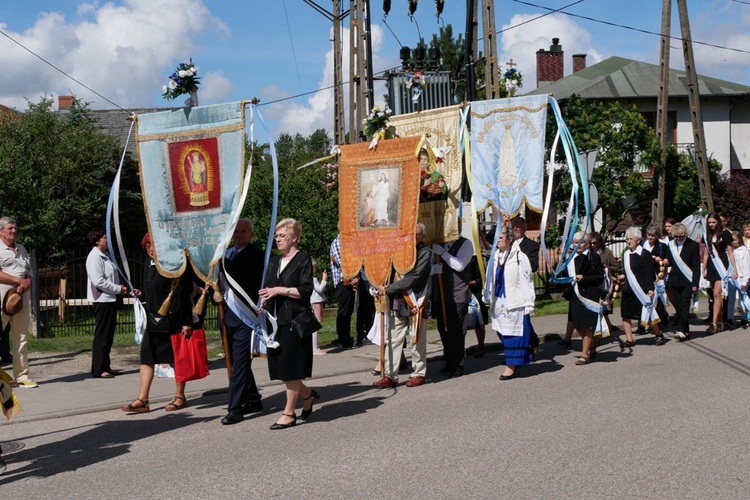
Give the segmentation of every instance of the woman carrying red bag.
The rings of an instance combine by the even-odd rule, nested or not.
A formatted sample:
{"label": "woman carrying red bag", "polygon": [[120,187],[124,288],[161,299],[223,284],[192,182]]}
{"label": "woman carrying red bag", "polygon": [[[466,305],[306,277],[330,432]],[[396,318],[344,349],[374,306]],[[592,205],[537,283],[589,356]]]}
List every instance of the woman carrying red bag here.
{"label": "woman carrying red bag", "polygon": [[[160,275],[154,263],[154,251],[149,233],[146,234],[140,243],[150,258],[145,267],[142,291],[134,290],[134,294],[144,300],[144,306],[147,313],[147,328],[141,344],[140,359],[140,382],[138,398],[130,404],[123,406],[122,410],[129,413],[146,413],[150,411],[149,394],[154,375],[154,365],[159,364],[174,364],[174,357],[171,336],[181,334],[188,339],[192,334],[192,302],[189,295],[192,290],[192,282],[187,275],[174,279]],[[175,398],[165,407],[166,411],[179,410],[188,407],[185,395],[185,382],[176,382]],[[169,310],[164,316],[158,312],[164,306]]]}

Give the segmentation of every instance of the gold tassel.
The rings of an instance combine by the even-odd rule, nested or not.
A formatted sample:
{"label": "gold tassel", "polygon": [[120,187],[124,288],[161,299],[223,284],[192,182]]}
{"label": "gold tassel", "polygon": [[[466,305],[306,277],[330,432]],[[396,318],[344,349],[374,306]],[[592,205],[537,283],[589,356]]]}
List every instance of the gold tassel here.
{"label": "gold tassel", "polygon": [[174,295],[175,290],[179,282],[179,278],[172,280],[171,288],[168,296],[163,303],[160,308],[158,312],[161,316],[167,316],[169,312]]}
{"label": "gold tassel", "polygon": [[208,291],[208,286],[206,286],[203,291],[192,312],[198,315],[201,315],[205,309],[206,299]]}

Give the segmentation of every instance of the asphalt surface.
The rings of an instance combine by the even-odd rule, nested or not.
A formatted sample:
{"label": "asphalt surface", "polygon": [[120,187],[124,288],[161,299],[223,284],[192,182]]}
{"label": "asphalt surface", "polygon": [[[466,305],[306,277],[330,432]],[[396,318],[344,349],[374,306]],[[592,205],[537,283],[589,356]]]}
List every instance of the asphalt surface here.
{"label": "asphalt surface", "polygon": [[[315,357],[314,378],[308,383],[322,394],[309,421],[282,431],[269,431],[284,405],[283,385],[269,381],[264,359],[252,363],[264,397],[264,411],[230,427],[218,422],[226,412],[226,373],[220,360],[212,361],[210,377],[188,384],[189,408],[178,412],[162,411],[174,392],[172,379],[156,379],[151,394],[152,413],[131,416],[118,409],[137,395],[138,377],[135,365],[113,380],[93,380],[79,373],[37,379],[39,388],[15,390],[25,411],[0,429],[8,470],[0,479],[0,490],[5,498],[98,498],[136,496],[171,498],[277,498],[295,496],[318,498],[386,497],[417,498],[496,498],[502,496],[544,498],[750,498],[748,439],[750,428],[750,330],[737,330],[706,337],[696,322],[689,342],[668,341],[664,346],[654,346],[652,335],[637,336],[635,348],[622,350],[613,340],[602,345],[597,361],[585,366],[575,366],[579,340],[569,350],[556,344],[567,318],[549,315],[532,321],[544,340],[537,363],[520,369],[516,380],[499,381],[504,359],[495,334],[489,331],[490,352],[480,359],[472,358],[473,334],[467,336],[466,376],[451,380],[437,373],[442,364],[436,332],[430,332],[428,384],[406,389],[407,370],[398,389],[371,388],[378,347],[370,346]],[[32,360],[32,376],[36,363],[56,363],[55,356]]]}

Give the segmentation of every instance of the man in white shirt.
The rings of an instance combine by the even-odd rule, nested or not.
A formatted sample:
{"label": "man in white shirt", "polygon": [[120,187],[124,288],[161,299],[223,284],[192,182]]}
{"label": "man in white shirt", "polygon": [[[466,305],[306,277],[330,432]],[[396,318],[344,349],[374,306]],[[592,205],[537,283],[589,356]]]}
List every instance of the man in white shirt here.
{"label": "man in white shirt", "polygon": [[27,345],[30,315],[30,304],[29,291],[31,284],[31,266],[28,253],[22,244],[16,243],[18,232],[18,226],[16,221],[9,217],[1,217],[0,222],[0,284],[8,286],[2,286],[0,300],[4,304],[5,295],[12,289],[22,297],[22,306],[21,310],[10,316],[3,307],[2,316],[2,327],[10,323],[13,342],[13,371],[15,380],[19,387],[30,388],[38,386],[29,376],[28,349]]}

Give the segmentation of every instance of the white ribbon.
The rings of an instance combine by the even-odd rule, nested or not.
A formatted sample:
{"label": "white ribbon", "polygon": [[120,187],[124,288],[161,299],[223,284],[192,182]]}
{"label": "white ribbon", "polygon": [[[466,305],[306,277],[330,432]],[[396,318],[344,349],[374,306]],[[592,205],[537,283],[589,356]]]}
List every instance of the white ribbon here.
{"label": "white ribbon", "polygon": [[630,263],[630,251],[626,251],[623,259],[625,271],[629,285],[636,296],[642,305],[642,309],[640,322],[644,327],[661,322],[655,309],[655,305],[652,297],[649,297],[647,293],[642,289],[631,268]]}
{"label": "white ribbon", "polygon": [[693,273],[689,266],[682,259],[675,240],[670,240],[668,244],[673,260],[671,264],[676,266],[683,275],[692,283],[693,277]]}
{"label": "white ribbon", "polygon": [[594,331],[594,336],[600,335],[604,338],[609,337],[610,331],[604,315],[606,307],[600,300],[598,303],[581,295],[578,287],[578,283],[575,279],[575,261],[571,260],[568,265],[567,268],[569,276],[573,278],[572,287],[576,296],[586,309],[597,314],[597,322]]}

